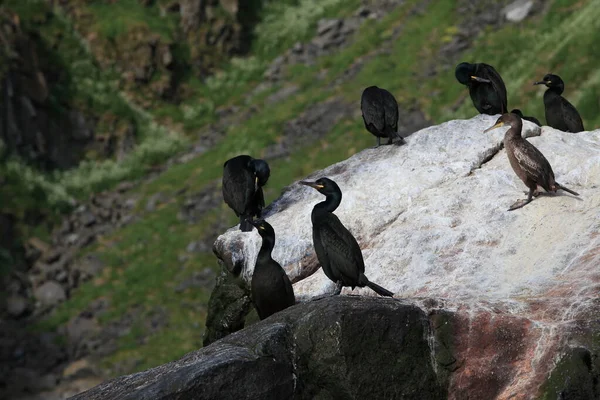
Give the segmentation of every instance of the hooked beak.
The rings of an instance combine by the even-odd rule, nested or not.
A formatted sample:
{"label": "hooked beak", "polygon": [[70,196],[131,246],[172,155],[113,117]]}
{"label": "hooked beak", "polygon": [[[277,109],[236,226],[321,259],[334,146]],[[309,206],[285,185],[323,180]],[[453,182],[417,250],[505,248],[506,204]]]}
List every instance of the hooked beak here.
{"label": "hooked beak", "polygon": [[301,181],[299,183],[306,186],[309,186],[315,189],[319,190],[323,188],[324,188],[324,186],[316,183],[317,182]]}
{"label": "hooked beak", "polygon": [[533,85],[538,85],[542,84],[545,85],[550,84],[550,81],[541,81],[537,82],[534,82]]}
{"label": "hooked beak", "polygon": [[258,183],[258,177],[255,177],[255,191],[257,191],[259,186]]}
{"label": "hooked beak", "polygon": [[487,132],[497,128],[501,127],[505,125],[504,122],[500,122],[491,127],[485,130],[484,129],[484,133],[488,133]]}
{"label": "hooked beak", "polygon": [[476,76],[471,76],[471,79],[478,82],[483,83],[491,83],[491,81],[487,79],[478,77]]}

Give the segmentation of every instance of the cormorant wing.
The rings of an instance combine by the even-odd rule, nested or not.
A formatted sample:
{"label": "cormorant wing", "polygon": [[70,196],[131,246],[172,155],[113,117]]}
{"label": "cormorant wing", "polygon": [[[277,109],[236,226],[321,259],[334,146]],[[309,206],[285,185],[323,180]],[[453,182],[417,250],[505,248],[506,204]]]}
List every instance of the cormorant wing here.
{"label": "cormorant wing", "polygon": [[381,97],[377,90],[365,90],[361,97],[361,109],[364,122],[367,127],[370,124],[374,126],[379,132],[383,132],[385,127],[385,110],[381,103]]}
{"label": "cormorant wing", "polygon": [[500,75],[493,66],[484,63],[480,63],[483,68],[480,68],[479,75],[481,77],[490,80],[494,89],[498,95],[502,103],[503,108],[502,113],[508,112],[507,105],[507,90],[505,85]]}
{"label": "cormorant wing", "polygon": [[339,274],[346,278],[350,282],[358,282],[358,277],[360,273],[364,273],[364,262],[360,248],[356,240],[353,236],[341,222],[334,213],[329,213],[323,217],[323,221],[320,225],[320,234],[322,245],[326,252],[329,259],[330,268],[334,271],[335,274]]}
{"label": "cormorant wing", "polygon": [[381,93],[384,110],[385,116],[385,125],[391,127],[394,132],[397,132],[398,128],[398,121],[399,115],[397,102],[393,95],[387,90],[381,89]]}
{"label": "cormorant wing", "polygon": [[579,132],[584,131],[583,123],[579,113],[575,107],[567,100],[561,96],[561,112],[569,132]]}
{"label": "cormorant wing", "polygon": [[528,179],[543,187],[546,191],[550,191],[551,187],[554,182],[554,174],[550,164],[543,154],[533,145],[523,138],[523,144],[514,147],[514,155],[519,165],[525,173]]}
{"label": "cormorant wing", "polygon": [[227,169],[224,171],[223,182],[223,192],[225,202],[239,215],[245,211],[249,203],[253,200],[255,188],[254,178],[251,172],[245,169],[234,171]]}

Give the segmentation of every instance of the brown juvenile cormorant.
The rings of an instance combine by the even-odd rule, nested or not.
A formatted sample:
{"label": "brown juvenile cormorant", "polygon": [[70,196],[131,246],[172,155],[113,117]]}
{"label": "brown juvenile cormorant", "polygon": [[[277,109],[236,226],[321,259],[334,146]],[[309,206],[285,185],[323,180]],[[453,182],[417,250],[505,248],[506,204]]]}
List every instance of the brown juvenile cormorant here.
{"label": "brown juvenile cormorant", "polygon": [[369,86],[363,92],[361,98],[361,110],[364,123],[367,130],[377,138],[377,147],[380,147],[380,138],[388,138],[388,144],[392,144],[393,138],[398,138],[400,143],[404,143],[404,139],[398,133],[398,121],[399,115],[397,102],[393,95],[387,90],[374,86]]}
{"label": "brown juvenile cormorant", "polygon": [[302,185],[310,186],[326,196],[326,200],[314,206],[311,216],[313,228],[313,240],[316,254],[326,276],[337,284],[336,295],[341,292],[342,286],[361,287],[367,286],[380,295],[393,297],[393,293],[374,283],[369,281],[364,274],[365,268],[361,250],[356,240],[333,212],[340,204],[342,197],[342,193],[338,185],[333,181],[327,178],[321,178],[314,182],[300,181]]}
{"label": "brown juvenile cormorant", "polygon": [[253,158],[247,155],[240,155],[225,162],[222,183],[222,191],[224,200],[240,219],[240,230],[244,232],[248,232],[252,230],[252,226],[249,222],[254,216],[261,217],[261,212],[265,205],[263,192],[262,188],[266,183],[270,175],[270,170],[268,164],[263,160]]}
{"label": "brown juvenile cormorant", "polygon": [[251,289],[252,299],[260,319],[265,319],[271,315],[295,304],[295,298],[293,289],[290,281],[286,273],[279,263],[272,259],[271,254],[275,244],[275,234],[274,230],[270,224],[263,220],[257,220],[249,222],[256,227],[262,239],[262,245],[258,254],[251,282]]}
{"label": "brown juvenile cormorant", "polygon": [[520,200],[514,203],[508,210],[509,211],[520,208],[531,202],[533,197],[539,195],[538,187],[543,188],[547,192],[555,192],[559,189],[564,190],[576,196],[580,195],[555,181],[554,173],[548,161],[540,151],[533,145],[521,136],[522,124],[521,118],[517,114],[508,113],[503,115],[497,120],[495,125],[485,130],[484,132],[506,125],[511,127],[505,134],[504,143],[509,161],[514,171],[529,189],[528,198],[525,200]]}
{"label": "brown juvenile cormorant", "polygon": [[528,116],[524,116],[520,109],[514,109],[510,112],[517,115],[523,119],[532,122],[537,125],[541,127],[541,123],[540,122],[537,118]]}
{"label": "brown juvenile cormorant", "polygon": [[577,132],[585,131],[582,120],[576,108],[571,103],[561,96],[564,90],[564,82],[559,76],[551,74],[546,74],[541,82],[534,82],[534,85],[545,84],[548,88],[544,94],[545,117],[548,125],[556,129],[566,132],[578,133]]}
{"label": "brown juvenile cormorant", "polygon": [[498,72],[490,65],[483,63],[471,63],[463,62],[458,64],[455,70],[455,76],[458,81],[469,88],[469,94],[476,109],[482,114],[493,115],[507,113],[507,91],[504,83]]}

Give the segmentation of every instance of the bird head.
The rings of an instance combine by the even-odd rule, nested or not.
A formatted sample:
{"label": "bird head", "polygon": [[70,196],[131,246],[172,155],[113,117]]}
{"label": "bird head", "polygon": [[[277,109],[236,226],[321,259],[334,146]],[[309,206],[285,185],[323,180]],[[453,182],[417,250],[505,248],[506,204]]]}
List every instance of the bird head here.
{"label": "bird head", "polygon": [[455,70],[455,77],[461,84],[469,86],[473,82],[486,83],[490,83],[490,80],[476,76],[477,69],[477,65],[472,63],[463,62],[458,64]]}
{"label": "bird head", "polygon": [[255,175],[255,181],[256,185],[261,187],[266,184],[270,176],[270,170],[269,166],[267,162],[261,159],[254,159],[250,161],[250,168],[254,171]]}
{"label": "bird head", "polygon": [[519,115],[512,113],[505,113],[497,119],[496,123],[491,127],[485,130],[484,129],[484,133],[503,126],[517,127],[522,125],[521,117]]}
{"label": "bird head", "polygon": [[515,114],[522,118],[523,118],[523,114],[521,110],[519,109],[514,109],[509,113]]}
{"label": "bird head", "polygon": [[310,186],[318,191],[322,194],[326,195],[341,194],[341,190],[337,184],[333,180],[324,177],[319,179],[314,182],[304,181],[298,182],[303,185]]}
{"label": "bird head", "polygon": [[255,220],[249,221],[257,230],[261,237],[274,237],[275,233],[273,228],[269,223],[262,219],[257,219],[259,220]]}
{"label": "bird head", "polygon": [[542,81],[534,82],[534,85],[539,85],[543,84],[549,88],[554,88],[558,89],[561,94],[564,90],[564,83],[562,79],[557,75],[551,74],[547,74],[543,77]]}

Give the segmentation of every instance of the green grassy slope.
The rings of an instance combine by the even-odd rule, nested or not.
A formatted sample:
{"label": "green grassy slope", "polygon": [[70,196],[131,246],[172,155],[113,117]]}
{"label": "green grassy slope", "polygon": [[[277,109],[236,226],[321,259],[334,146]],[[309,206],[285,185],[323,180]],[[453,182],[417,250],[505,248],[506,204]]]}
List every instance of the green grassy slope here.
{"label": "green grassy slope", "polygon": [[[264,148],[278,140],[285,122],[295,117],[310,105],[338,95],[359,106],[360,92],[366,86],[376,84],[392,91],[402,105],[418,104],[426,115],[437,123],[456,118],[468,118],[476,114],[464,87],[455,82],[453,68],[427,79],[417,79],[424,66],[435,62],[436,51],[456,33],[461,16],[455,13],[453,0],[440,0],[432,3],[423,14],[412,15],[408,12],[418,1],[410,0],[377,23],[364,24],[352,45],[333,55],[322,58],[315,66],[294,66],[284,81],[300,86],[300,90],[289,98],[274,105],[264,104],[265,94],[255,97],[252,104],[260,110],[240,127],[233,127],[215,148],[188,163],[175,165],[157,179],[137,189],[141,204],[155,192],[174,192],[185,185],[197,190],[220,178],[223,161],[237,154],[246,153],[261,156]],[[216,268],[213,254],[197,254],[182,265],[177,259],[189,242],[203,237],[204,229],[218,218],[226,218],[232,224],[236,222],[233,214],[225,205],[208,213],[202,221],[191,226],[179,221],[176,216],[183,199],[176,198],[154,212],[102,241],[91,249],[109,265],[104,275],[82,286],[41,326],[53,329],[76,314],[94,299],[102,297],[109,299],[110,309],[100,322],[108,323],[136,305],[141,307],[140,318],[159,306],[168,310],[168,325],[154,333],[145,344],[139,345],[135,340],[144,328],[142,323],[120,342],[119,351],[104,360],[106,367],[130,357],[140,360],[132,369],[138,370],[169,361],[200,345],[205,310],[201,307],[186,307],[181,304],[205,304],[209,293],[190,289],[178,294],[172,290],[178,280],[204,267]],[[542,90],[531,85],[549,71],[560,74],[566,82],[565,96],[578,107],[588,130],[600,125],[599,105],[600,77],[596,69],[600,56],[598,49],[600,10],[592,0],[578,1],[555,0],[544,17],[533,17],[520,24],[508,26],[500,31],[489,31],[476,38],[474,46],[462,59],[493,64],[505,79],[509,94],[509,108],[518,107],[544,121]],[[267,191],[267,201],[275,200],[283,187],[313,171],[343,159],[374,144],[374,138],[365,131],[361,118],[343,120],[331,129],[326,138],[294,152],[289,158],[270,160],[272,174]],[[202,125],[211,119],[211,113],[218,105],[239,103],[244,93],[258,83],[267,60],[282,48],[273,49],[265,42],[264,47],[255,48],[255,67],[249,68],[235,63],[197,92],[198,98],[192,98],[181,108],[195,117],[188,123]],[[402,35],[392,42],[390,51],[369,60],[355,78],[333,89],[326,88],[326,83],[338,76],[356,60],[372,52],[377,45],[391,36],[394,28],[402,25]],[[347,14],[355,10],[358,2],[331,2],[330,7],[318,15]],[[277,22],[258,29],[281,29]],[[461,98],[465,98],[455,112],[450,107]],[[327,72],[324,82],[316,78],[323,71]],[[286,12],[280,6],[276,12]],[[206,111],[209,117],[199,117]]]}
{"label": "green grassy slope", "polygon": [[[61,76],[50,83],[48,104],[54,112],[60,115],[76,109],[99,120],[95,133],[98,137],[124,124],[132,123],[138,131],[138,148],[121,163],[110,160],[102,160],[100,155],[90,153],[85,155],[85,160],[79,168],[68,171],[45,174],[15,158],[0,164],[0,175],[2,182],[0,186],[0,211],[15,215],[20,221],[30,214],[46,216],[47,223],[57,220],[62,212],[68,209],[72,198],[83,198],[90,193],[107,188],[124,179],[143,175],[146,167],[164,160],[182,147],[184,139],[155,124],[150,116],[142,112],[117,90],[116,77],[112,71],[100,70],[84,43],[67,18],[42,1],[5,0],[0,6],[18,14],[22,30],[34,38],[40,65],[51,65],[52,74]],[[24,238],[34,233],[40,236],[44,236],[39,228],[33,233],[31,225],[21,224]]]}

